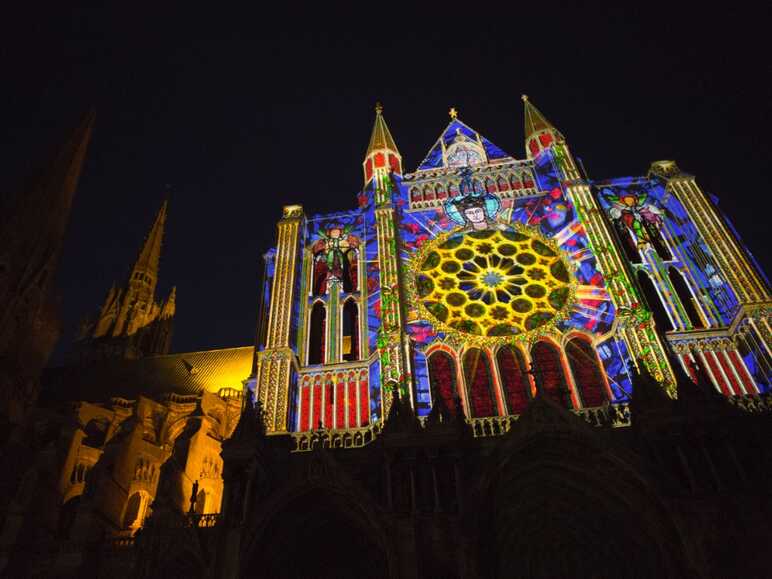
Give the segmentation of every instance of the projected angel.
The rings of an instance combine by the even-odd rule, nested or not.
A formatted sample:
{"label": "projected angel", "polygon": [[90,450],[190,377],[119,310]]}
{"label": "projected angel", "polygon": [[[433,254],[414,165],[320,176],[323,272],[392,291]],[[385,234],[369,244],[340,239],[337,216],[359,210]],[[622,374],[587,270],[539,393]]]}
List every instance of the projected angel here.
{"label": "projected angel", "polygon": [[652,203],[647,203],[648,197],[647,192],[638,194],[626,192],[618,195],[607,191],[606,198],[611,204],[609,214],[622,234],[627,231],[629,235],[623,236],[632,243],[629,233],[633,236],[636,248],[644,243],[651,243],[658,246],[660,242],[659,228],[663,225],[662,211]]}
{"label": "projected angel", "polygon": [[323,231],[319,231],[319,238],[311,247],[314,258],[314,295],[321,295],[326,292],[329,284],[335,280],[342,284],[344,292],[356,291],[357,279],[357,250],[360,244],[359,238],[350,233],[351,225],[342,226],[334,225],[328,227]]}

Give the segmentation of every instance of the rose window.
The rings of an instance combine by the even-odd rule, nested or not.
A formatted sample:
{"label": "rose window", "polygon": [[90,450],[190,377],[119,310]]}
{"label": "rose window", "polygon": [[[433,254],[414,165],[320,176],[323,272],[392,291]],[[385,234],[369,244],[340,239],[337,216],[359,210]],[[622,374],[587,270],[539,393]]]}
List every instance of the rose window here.
{"label": "rose window", "polygon": [[564,260],[557,251],[535,233],[518,230],[488,230],[476,232],[458,233],[446,238],[442,237],[423,249],[416,259],[415,292],[420,303],[439,326],[478,336],[509,336],[530,332],[560,319],[567,308],[572,294],[572,276]]}

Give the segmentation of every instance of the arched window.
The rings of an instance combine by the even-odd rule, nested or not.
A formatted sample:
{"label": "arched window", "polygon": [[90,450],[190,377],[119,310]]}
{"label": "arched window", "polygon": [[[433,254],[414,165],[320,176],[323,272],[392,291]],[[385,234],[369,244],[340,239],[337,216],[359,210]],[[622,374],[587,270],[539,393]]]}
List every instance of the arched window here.
{"label": "arched window", "polygon": [[476,194],[481,194],[484,192],[482,183],[477,179],[473,179],[473,192]]}
{"label": "arched window", "polygon": [[512,174],[509,179],[511,189],[516,190],[520,189],[521,187],[521,183],[519,179],[518,179],[516,175]]}
{"label": "arched window", "polygon": [[693,328],[695,329],[704,328],[704,325],[695,305],[688,287],[681,273],[671,266],[669,269],[669,277],[671,284],[679,299]]}
{"label": "arched window", "polygon": [[560,353],[557,347],[550,342],[540,341],[533,346],[531,353],[533,365],[537,378],[537,385],[540,383],[544,393],[557,403],[567,408],[571,408],[572,404],[568,384],[561,361]]}
{"label": "arched window", "polygon": [[464,373],[470,405],[470,412],[473,417],[488,417],[497,415],[495,399],[493,392],[493,383],[487,355],[479,349],[473,348],[466,352],[463,361]]}
{"label": "arched window", "polygon": [[411,191],[411,201],[414,202],[419,202],[423,200],[423,196],[421,192],[418,188],[412,188]]}
{"label": "arched window", "polygon": [[325,353],[326,309],[322,302],[316,302],[313,307],[310,318],[308,364],[323,364]]}
{"label": "arched window", "polygon": [[446,192],[440,183],[439,183],[435,185],[435,191],[436,199],[441,200],[439,199],[444,199],[448,196]]}
{"label": "arched window", "polygon": [[573,374],[575,384],[579,392],[584,407],[595,407],[603,405],[608,399],[602,369],[592,345],[582,338],[573,338],[567,344],[565,350],[569,365]]}
{"label": "arched window", "polygon": [[207,512],[207,494],[205,490],[201,489],[196,496],[196,499],[194,509],[196,514],[202,515]]}
{"label": "arched window", "polygon": [[497,187],[500,192],[507,191],[509,190],[509,186],[505,179],[503,177],[499,176],[497,179]]}
{"label": "arched window", "polygon": [[354,292],[358,290],[358,255],[357,251],[353,249],[350,249],[345,252],[345,261],[343,269],[343,273],[342,286],[343,292],[348,293]]}
{"label": "arched window", "polygon": [[139,492],[135,492],[129,499],[125,511],[123,521],[123,528],[127,529],[141,526],[142,522],[141,517],[142,517],[143,505],[144,501],[142,496]]}
{"label": "arched window", "polygon": [[423,189],[423,196],[425,201],[429,201],[434,200],[435,197],[434,192],[430,185],[426,185]]}
{"label": "arched window", "polygon": [[657,327],[662,331],[669,331],[673,328],[666,310],[652,281],[647,273],[643,270],[639,270],[637,276],[638,281],[642,291],[645,301],[652,313]]}
{"label": "arched window", "polygon": [[617,233],[619,241],[626,256],[630,263],[640,263],[641,259],[636,238],[625,224],[622,219],[614,219],[613,223]]}
{"label": "arched window", "polygon": [[496,187],[492,179],[486,177],[485,182],[485,188],[488,193],[494,194],[496,191]]}
{"label": "arched window", "polygon": [[428,359],[429,379],[435,403],[443,404],[451,416],[455,416],[459,410],[457,406],[458,391],[456,378],[457,374],[456,364],[453,358],[449,354],[439,351],[430,355]]}
{"label": "arched window", "polygon": [[498,368],[509,414],[521,414],[525,409],[530,399],[530,383],[524,356],[520,350],[512,346],[504,346],[497,352],[497,360]]}
{"label": "arched window", "polygon": [[359,359],[359,320],[358,305],[354,299],[350,299],[345,302],[343,309],[342,330],[342,352],[344,361],[354,361]]}

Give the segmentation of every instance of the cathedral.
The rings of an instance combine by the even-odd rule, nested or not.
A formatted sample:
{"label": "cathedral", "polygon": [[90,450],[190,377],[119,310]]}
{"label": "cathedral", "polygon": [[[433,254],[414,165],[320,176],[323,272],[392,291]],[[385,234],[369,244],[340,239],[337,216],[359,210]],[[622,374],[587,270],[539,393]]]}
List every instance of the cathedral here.
{"label": "cathedral", "polygon": [[[9,577],[384,578],[702,578],[772,576],[760,544],[772,531],[772,421],[769,280],[713,197],[672,160],[653,161],[643,175],[598,180],[587,174],[565,136],[524,96],[524,158],[513,157],[463,121],[453,107],[447,124],[416,168],[406,167],[379,105],[362,164],[363,185],[348,207],[328,214],[307,214],[301,204],[287,204],[277,218],[275,246],[265,251],[256,342],[242,347],[170,354],[176,288],[162,300],[156,297],[166,215],[174,209],[164,201],[126,279],[113,285],[95,316],[84,321],[64,367],[44,368],[57,334],[50,282],[94,119],[89,115],[46,172],[44,182],[9,206],[0,235],[0,369],[3,463],[16,465],[0,476],[0,575]],[[47,207],[51,219],[27,241],[37,207]]]}

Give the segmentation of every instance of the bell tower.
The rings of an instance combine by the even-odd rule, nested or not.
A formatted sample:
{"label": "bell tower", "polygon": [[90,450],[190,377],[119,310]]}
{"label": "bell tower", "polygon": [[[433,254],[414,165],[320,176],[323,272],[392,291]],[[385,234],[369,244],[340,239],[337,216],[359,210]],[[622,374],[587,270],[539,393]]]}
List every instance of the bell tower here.
{"label": "bell tower", "polygon": [[580,173],[562,133],[550,123],[538,109],[523,94],[526,148],[529,158],[537,159],[544,154],[550,154],[558,171],[567,195],[576,209],[578,217],[585,229],[597,259],[598,268],[604,276],[612,300],[618,312],[619,329],[634,360],[643,360],[654,377],[673,389],[675,380],[666,351],[655,329],[653,319],[640,319],[636,314],[639,301],[636,296],[635,284],[614,241],[613,233],[591,191],[590,184]]}

